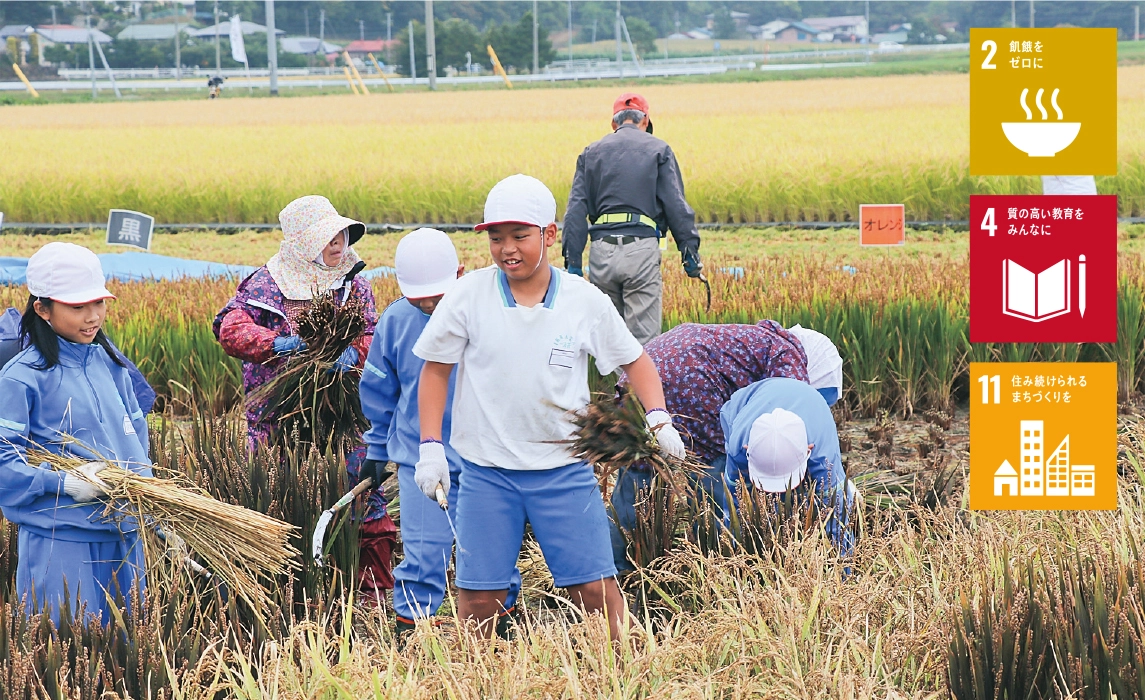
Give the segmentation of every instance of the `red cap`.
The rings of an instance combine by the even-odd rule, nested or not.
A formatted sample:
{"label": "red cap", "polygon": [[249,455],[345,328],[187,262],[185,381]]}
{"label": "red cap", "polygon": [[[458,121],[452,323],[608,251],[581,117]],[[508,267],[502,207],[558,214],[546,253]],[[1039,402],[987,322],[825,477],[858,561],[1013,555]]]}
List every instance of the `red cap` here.
{"label": "red cap", "polygon": [[624,110],[633,109],[649,114],[649,105],[644,97],[635,93],[625,93],[616,99],[613,106],[613,113],[614,115]]}

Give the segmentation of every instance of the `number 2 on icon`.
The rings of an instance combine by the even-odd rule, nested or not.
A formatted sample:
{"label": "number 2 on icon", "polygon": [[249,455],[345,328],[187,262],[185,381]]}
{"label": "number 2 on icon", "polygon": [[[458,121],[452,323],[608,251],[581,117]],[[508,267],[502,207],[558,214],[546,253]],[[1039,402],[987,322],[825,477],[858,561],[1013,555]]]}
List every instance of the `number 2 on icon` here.
{"label": "number 2 on icon", "polygon": [[981,375],[978,380],[982,385],[982,404],[990,404],[989,385],[993,384],[993,403],[1000,404],[1000,375],[986,376],[988,375]]}
{"label": "number 2 on icon", "polygon": [[980,48],[988,52],[981,65],[982,70],[990,70],[995,69],[998,67],[991,62],[997,50],[997,45],[995,41],[991,40],[985,40]]}

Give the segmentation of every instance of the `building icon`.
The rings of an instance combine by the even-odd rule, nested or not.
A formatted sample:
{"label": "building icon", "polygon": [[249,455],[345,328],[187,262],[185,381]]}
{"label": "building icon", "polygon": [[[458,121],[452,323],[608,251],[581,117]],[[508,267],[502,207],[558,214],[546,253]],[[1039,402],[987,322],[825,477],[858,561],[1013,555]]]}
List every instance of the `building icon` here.
{"label": "building icon", "polygon": [[1095,466],[1071,464],[1070,435],[1066,435],[1047,459],[1044,455],[1044,421],[1020,421],[1020,473],[1005,459],[994,474],[994,496],[1095,496]]}
{"label": "building icon", "polygon": [[1092,465],[1073,465],[1071,473],[1072,480],[1071,487],[1071,495],[1076,496],[1095,496],[1095,467]]}
{"label": "building icon", "polygon": [[[1018,481],[1018,474],[1006,459],[996,471],[994,475],[994,496],[1001,496],[1006,495],[1013,496],[1019,494]],[[1008,493],[1003,493],[1004,488]]]}
{"label": "building icon", "polygon": [[1020,421],[1021,439],[1021,454],[1020,496],[1044,496],[1043,474],[1044,430],[1044,421]]}

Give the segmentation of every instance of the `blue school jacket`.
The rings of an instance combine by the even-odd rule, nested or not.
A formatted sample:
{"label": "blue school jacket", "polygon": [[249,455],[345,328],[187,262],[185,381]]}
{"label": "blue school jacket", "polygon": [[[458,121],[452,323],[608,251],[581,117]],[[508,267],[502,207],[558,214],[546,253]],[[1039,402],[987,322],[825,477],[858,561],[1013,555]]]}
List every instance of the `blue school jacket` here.
{"label": "blue school jacket", "polygon": [[[6,519],[41,537],[77,542],[108,542],[121,540],[121,533],[135,531],[136,521],[110,522],[100,516],[105,506],[101,503],[76,504],[63,490],[63,473],[50,468],[47,464],[26,464],[24,450],[29,443],[55,453],[67,453],[95,461],[107,461],[150,477],[147,423],[136,397],[128,369],[115,364],[99,344],[74,344],[59,337],[59,364],[47,370],[34,369],[43,359],[34,346],[20,352],[0,372],[0,509]],[[60,446],[59,441],[64,434],[80,441],[92,451],[78,445]]]}
{"label": "blue school jacket", "polygon": [[[419,459],[420,429],[418,410],[418,385],[424,361],[413,354],[412,349],[429,320],[429,316],[402,297],[388,306],[379,319],[363,371],[360,386],[360,397],[364,414],[372,425],[363,438],[367,446],[367,458],[382,461],[391,461],[399,465],[414,466]],[[462,460],[449,444],[451,411],[456,373],[455,369],[450,377],[448,394],[442,429],[447,459],[452,471],[460,470]]]}

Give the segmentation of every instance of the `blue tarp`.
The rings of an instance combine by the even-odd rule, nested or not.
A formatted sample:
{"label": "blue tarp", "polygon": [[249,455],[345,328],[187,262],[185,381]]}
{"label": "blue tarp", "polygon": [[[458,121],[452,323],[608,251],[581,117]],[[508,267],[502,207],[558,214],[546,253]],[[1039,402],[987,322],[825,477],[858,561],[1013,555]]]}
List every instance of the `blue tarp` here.
{"label": "blue tarp", "polygon": [[[99,255],[105,276],[118,281],[167,280],[183,278],[226,277],[244,278],[256,270],[255,266],[233,265],[203,261],[183,259],[140,252],[125,252]],[[0,284],[24,284],[26,279],[27,258],[0,257]],[[360,275],[368,279],[393,276],[395,268],[384,266],[365,271]]]}

